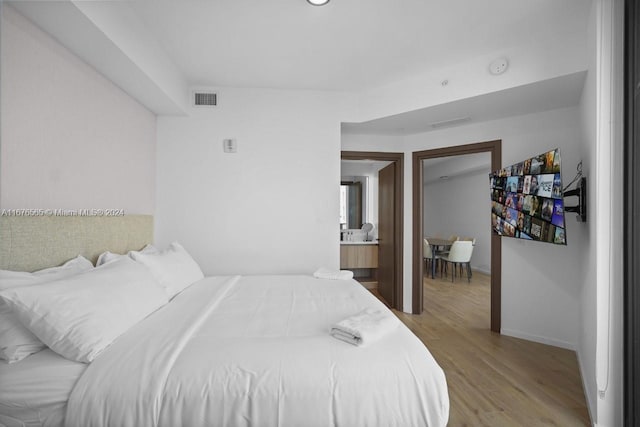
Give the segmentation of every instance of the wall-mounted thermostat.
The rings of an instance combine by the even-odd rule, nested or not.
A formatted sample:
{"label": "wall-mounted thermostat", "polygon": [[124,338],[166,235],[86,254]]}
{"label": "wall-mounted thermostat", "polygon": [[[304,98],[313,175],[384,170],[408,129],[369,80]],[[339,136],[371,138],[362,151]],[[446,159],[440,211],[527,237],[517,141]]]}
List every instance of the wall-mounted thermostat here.
{"label": "wall-mounted thermostat", "polygon": [[234,139],[229,139],[224,139],[223,142],[223,149],[225,153],[236,153],[237,151],[237,141]]}

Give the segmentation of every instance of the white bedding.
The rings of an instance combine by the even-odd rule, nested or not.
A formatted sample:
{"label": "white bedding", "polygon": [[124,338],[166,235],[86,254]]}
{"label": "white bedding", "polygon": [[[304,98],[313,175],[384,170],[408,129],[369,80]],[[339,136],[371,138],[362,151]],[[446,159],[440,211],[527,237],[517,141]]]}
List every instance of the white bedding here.
{"label": "white bedding", "polygon": [[51,427],[63,425],[67,401],[75,383],[87,367],[85,364],[68,360],[49,349],[45,349],[24,359],[17,363],[10,364],[0,361],[0,423],[8,427],[19,426],[44,426]]}
{"label": "white bedding", "polygon": [[333,281],[304,276],[250,276],[246,277],[208,277],[190,286],[167,305],[140,322],[99,355],[81,376],[71,394],[67,407],[66,422],[68,426],[348,426],[445,426],[448,419],[449,403],[445,375],[423,344],[403,324],[376,343],[360,348],[332,338],[329,333],[331,325],[368,307],[385,307],[356,281]]}

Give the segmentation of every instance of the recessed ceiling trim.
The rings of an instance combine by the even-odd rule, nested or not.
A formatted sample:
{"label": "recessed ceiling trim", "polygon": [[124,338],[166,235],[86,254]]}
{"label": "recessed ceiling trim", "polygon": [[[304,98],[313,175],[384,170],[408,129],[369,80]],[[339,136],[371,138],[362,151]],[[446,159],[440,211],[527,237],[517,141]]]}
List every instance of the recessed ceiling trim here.
{"label": "recessed ceiling trim", "polygon": [[431,123],[431,127],[434,128],[438,128],[447,126],[451,126],[459,124],[470,121],[471,117],[466,116],[464,117],[460,117]]}

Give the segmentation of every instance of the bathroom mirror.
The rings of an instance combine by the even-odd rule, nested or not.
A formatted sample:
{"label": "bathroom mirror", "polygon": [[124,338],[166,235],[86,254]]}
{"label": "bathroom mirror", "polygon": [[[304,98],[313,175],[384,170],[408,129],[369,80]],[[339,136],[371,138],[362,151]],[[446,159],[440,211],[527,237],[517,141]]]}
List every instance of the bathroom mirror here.
{"label": "bathroom mirror", "polygon": [[375,227],[367,234],[370,240],[377,240],[378,214],[378,196],[379,190],[378,185],[379,171],[390,164],[390,161],[359,160],[351,160],[341,159],[340,190],[340,229],[360,229],[364,223],[371,223]]}
{"label": "bathroom mirror", "polygon": [[362,182],[358,181],[341,181],[340,196],[340,225],[341,229],[359,229],[363,222],[363,208],[362,197],[363,191],[362,186]]}

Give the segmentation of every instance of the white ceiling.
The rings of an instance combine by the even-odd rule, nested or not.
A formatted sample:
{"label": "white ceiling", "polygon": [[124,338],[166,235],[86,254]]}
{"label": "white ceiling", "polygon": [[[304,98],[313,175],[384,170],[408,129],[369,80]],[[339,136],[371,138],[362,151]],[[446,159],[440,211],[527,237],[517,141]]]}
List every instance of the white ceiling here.
{"label": "white ceiling", "polygon": [[457,63],[469,57],[544,40],[551,41],[564,35],[585,32],[591,2],[583,0],[401,0],[331,0],[327,6],[315,7],[307,4],[306,0],[135,0],[130,3],[143,24],[193,85],[348,91],[361,91],[406,78],[444,64]]}
{"label": "white ceiling", "polygon": [[378,171],[392,163],[391,161],[367,160],[357,160],[341,159],[341,175],[344,176],[361,175],[367,173],[377,173]]}
{"label": "white ceiling", "polygon": [[423,180],[424,185],[442,182],[443,179],[450,180],[471,174],[476,174],[480,172],[486,172],[488,184],[488,176],[491,171],[491,154],[487,152],[478,153],[445,157],[427,159],[423,160],[424,169]]}
{"label": "white ceiling", "polygon": [[500,91],[421,109],[360,123],[342,123],[342,129],[343,133],[366,134],[407,135],[437,130],[444,127],[449,127],[447,121],[462,119],[450,124],[457,125],[492,120],[504,117],[526,114],[573,106],[579,104],[586,76],[585,71]]}
{"label": "white ceiling", "polygon": [[[386,85],[421,76],[431,71],[461,64],[471,58],[493,58],[500,51],[519,52],[528,47],[556,45],[564,40],[581,40],[586,37],[591,1],[580,0],[334,0],[322,7],[311,6],[304,0],[93,0],[31,1],[21,0],[9,2],[18,10],[157,114],[184,114],[187,110],[187,93],[194,87],[241,87],[335,91],[375,94]],[[487,91],[485,95],[465,98],[362,123],[343,123],[342,132],[405,135],[434,130],[433,123],[464,117],[467,123],[578,105],[585,79],[585,71],[566,75],[504,90]]]}

